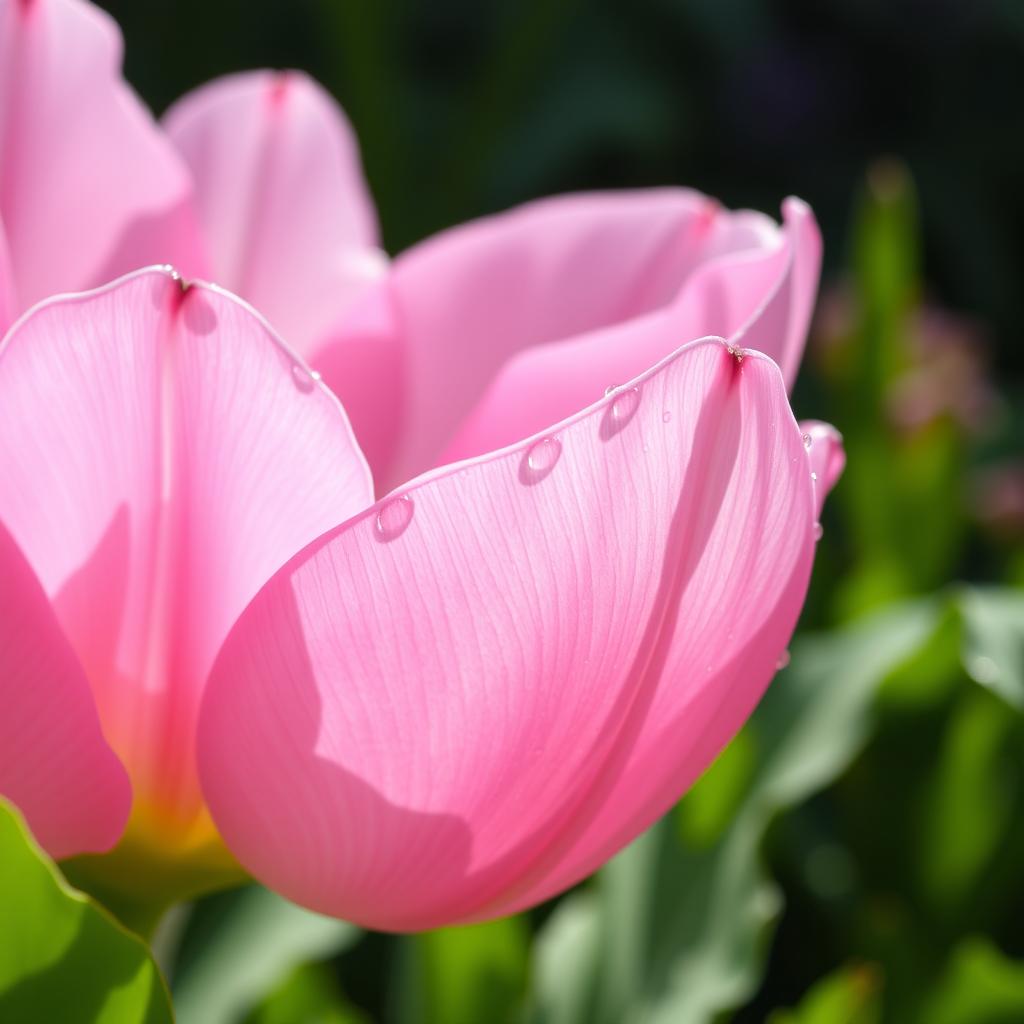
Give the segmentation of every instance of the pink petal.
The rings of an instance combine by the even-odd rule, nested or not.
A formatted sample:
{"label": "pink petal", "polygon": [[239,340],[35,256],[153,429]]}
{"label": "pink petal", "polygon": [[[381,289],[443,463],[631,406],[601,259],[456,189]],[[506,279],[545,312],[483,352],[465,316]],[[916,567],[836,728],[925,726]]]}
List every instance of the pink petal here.
{"label": "pink petal", "polygon": [[6,529],[0,526],[0,705],[0,793],[19,807],[40,844],[55,858],[107,850],[117,841],[126,823],[132,794],[124,769],[105,742],[87,680],[36,577]]}
{"label": "pink petal", "polygon": [[[400,257],[375,303],[388,314],[373,318],[373,332],[366,333],[366,317],[359,316],[311,358],[351,412],[358,437],[369,450],[379,486],[386,489],[437,464],[476,455],[515,442],[595,401],[607,388],[635,377],[687,341],[708,334],[739,338],[779,360],[789,378],[795,373],[811,307],[818,266],[817,229],[805,204],[787,201],[784,230],[759,213],[722,211],[707,197],[683,189],[654,191],[566,196],[540,202],[441,234]],[[358,396],[371,391],[365,384],[366,365],[399,367],[375,409],[358,410]],[[368,351],[383,356],[370,364]]]}
{"label": "pink petal", "polygon": [[825,499],[838,480],[845,466],[846,459],[841,433],[829,424],[814,420],[801,421],[800,426],[804,436],[804,442],[810,453],[811,468],[814,474],[817,514],[821,514]]}
{"label": "pink petal", "polygon": [[101,10],[79,0],[21,0],[0,5],[0,202],[21,310],[48,294],[94,286],[123,271],[158,262],[172,262],[200,272],[196,227],[189,211],[188,173],[143,106],[120,78],[121,39],[115,23]]}
{"label": "pink petal", "polygon": [[213,669],[200,716],[199,769],[210,809],[229,847],[260,880],[300,903],[374,927],[409,930],[488,916],[529,904],[581,878],[663,812],[700,773],[748,715],[775,670],[800,610],[812,561],[815,512],[809,461],[776,364],[761,356],[738,358],[721,341],[707,340],[687,345],[642,378],[530,443],[436,472],[319,539],[273,577],[233,629]]}
{"label": "pink petal", "polygon": [[0,216],[0,337],[14,318],[15,303],[13,291],[13,280],[9,254],[2,218]]}
{"label": "pink petal", "polygon": [[356,140],[344,115],[326,92],[303,73],[266,71],[233,75],[204,86],[177,103],[165,117],[166,130],[190,166],[196,182],[200,213],[208,241],[216,280],[251,301],[305,357],[338,320],[357,294],[387,269],[380,249],[374,208],[362,175]]}
{"label": "pink petal", "polygon": [[270,575],[306,543],[373,500],[369,475],[338,403],[246,305],[213,287],[194,285],[185,293],[170,272],[149,269],[91,294],[48,302],[27,315],[8,335],[0,361],[0,513],[40,579],[91,682],[106,735],[128,768],[138,799],[183,822],[195,813],[201,800],[192,755],[197,704],[213,657],[239,613]]}

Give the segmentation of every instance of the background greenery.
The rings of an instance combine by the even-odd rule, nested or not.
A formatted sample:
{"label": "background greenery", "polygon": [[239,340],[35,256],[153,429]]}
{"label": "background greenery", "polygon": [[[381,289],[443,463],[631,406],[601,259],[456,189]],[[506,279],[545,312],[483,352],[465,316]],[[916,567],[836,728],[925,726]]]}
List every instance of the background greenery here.
{"label": "background greenery", "polygon": [[[846,436],[850,467],[828,507],[811,596],[791,658],[752,721],[675,811],[587,884],[526,916],[404,939],[367,933],[305,913],[257,888],[213,897],[168,919],[155,944],[183,1024],[335,1024],[374,1021],[398,1024],[769,1021],[773,1024],[1008,1024],[1024,1020],[1024,417],[1020,331],[1024,274],[1024,157],[1018,119],[1024,97],[1024,6],[1016,0],[696,0],[447,2],[175,0],[171,5],[108,0],[127,37],[126,74],[158,112],[183,91],[222,72],[260,65],[305,67],[338,96],[356,126],[390,252],[447,225],[542,194],[570,189],[680,183],[774,213],[791,191],[814,206],[825,234],[826,264],[819,314],[795,401],[798,414],[833,420]],[[139,1006],[110,1020],[166,1020],[166,998],[142,952],[92,908],[40,874],[38,887],[18,898],[56,901],[68,929],[39,937],[35,991],[44,990],[48,971],[69,970],[103,924],[118,992]],[[2,819],[0,845],[29,849],[15,818]]]}

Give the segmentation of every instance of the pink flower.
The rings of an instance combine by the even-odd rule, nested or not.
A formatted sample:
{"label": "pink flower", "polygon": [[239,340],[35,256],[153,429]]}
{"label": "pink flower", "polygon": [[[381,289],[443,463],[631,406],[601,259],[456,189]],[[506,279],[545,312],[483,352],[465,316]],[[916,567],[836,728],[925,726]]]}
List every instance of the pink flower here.
{"label": "pink flower", "polygon": [[[304,77],[244,76],[208,86],[173,111],[167,123],[189,173],[114,76],[110,22],[74,0],[37,0],[1,6],[0,67],[22,71],[0,79],[1,153],[35,151],[53,180],[19,172],[0,189],[15,310],[50,290],[94,284],[118,253],[163,261],[185,240],[182,259],[257,302],[336,387],[342,403],[247,304],[213,284],[187,287],[169,268],[143,269],[90,293],[43,301],[8,331],[0,352],[0,782],[54,856],[117,848],[85,864],[102,882],[175,898],[245,870],[297,902],[375,927],[411,930],[508,913],[556,893],[589,873],[672,805],[739,727],[776,671],[805,598],[821,502],[843,467],[839,437],[825,424],[797,425],[785,394],[800,358],[817,279],[820,240],[809,210],[791,199],[783,227],[683,190],[557,198],[447,232],[386,266],[381,261],[353,144],[341,116]],[[89,212],[70,201],[80,176],[97,188]],[[139,152],[156,158],[105,188]],[[52,194],[66,216],[60,231],[47,218]],[[77,111],[89,67],[89,117]],[[51,135],[73,124],[79,141]],[[56,165],[45,147],[66,148]]]}

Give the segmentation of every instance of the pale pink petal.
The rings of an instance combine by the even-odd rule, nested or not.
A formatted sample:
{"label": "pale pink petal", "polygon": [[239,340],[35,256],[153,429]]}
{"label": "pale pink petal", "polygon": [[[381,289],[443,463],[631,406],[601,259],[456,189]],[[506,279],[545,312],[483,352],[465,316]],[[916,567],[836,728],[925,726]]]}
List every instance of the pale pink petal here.
{"label": "pale pink petal", "polygon": [[199,752],[203,790],[227,845],[258,878],[301,904],[388,930],[420,928],[512,910],[574,882],[667,809],[743,722],[776,669],[800,610],[813,557],[815,508],[809,460],[776,364],[761,356],[738,357],[720,340],[688,344],[640,379],[528,444],[435,472],[318,540],[278,573],[245,611],[216,662],[201,710]]}
{"label": "pale pink petal", "polygon": [[445,448],[439,462],[453,461],[509,444],[592,402],[607,388],[636,376],[687,340],[713,333],[729,339],[734,345],[762,351],[780,364],[789,387],[797,371],[813,304],[820,260],[820,239],[810,210],[798,200],[787,200],[783,230],[766,217],[746,211],[718,214],[700,251],[702,261],[682,283],[680,293],[671,304],[649,314],[566,339],[526,348],[509,359]]}
{"label": "pale pink petal", "polygon": [[[399,257],[389,279],[368,303],[387,314],[375,317],[369,333],[365,316],[356,317],[310,358],[352,411],[357,435],[369,450],[379,486],[385,489],[431,467],[513,443],[595,401],[610,387],[635,377],[687,341],[709,334],[738,338],[778,359],[789,377],[795,372],[817,276],[816,229],[805,205],[788,201],[783,229],[760,213],[722,211],[713,200],[689,190],[665,190],[556,197],[443,233]],[[351,400],[367,392],[366,367],[397,367],[373,392],[384,397],[376,406],[359,412]]]}
{"label": "pale pink petal", "polygon": [[126,823],[132,794],[124,769],[105,742],[87,680],[36,577],[6,529],[0,526],[0,705],[0,794],[18,806],[40,844],[55,858],[107,850],[117,841]]}
{"label": "pale pink petal", "polygon": [[[717,279],[710,287],[710,303],[721,302],[723,293],[729,294],[728,304],[736,311],[746,309],[752,295],[762,295],[761,299],[738,328],[732,329],[726,335],[734,344],[760,351],[772,357],[782,370],[787,388],[791,390],[799,368],[816,299],[821,263],[822,245],[820,232],[810,208],[801,200],[791,197],[783,203],[784,224],[780,243],[772,258],[762,260],[760,267],[740,256],[729,264],[709,265],[707,272],[711,277],[718,270]],[[690,298],[684,293],[683,303]]]}
{"label": "pale pink petal", "polygon": [[195,274],[203,271],[196,224],[189,208],[190,187],[186,168],[140,102],[120,78],[121,40],[117,26],[102,10],[80,0],[6,0],[0,3],[0,212],[5,224],[20,310],[53,293],[94,286],[128,270],[153,263],[172,262]]}
{"label": "pale pink petal", "polygon": [[375,213],[362,173],[356,140],[344,115],[324,89],[302,73],[262,71],[233,75],[208,84],[182,99],[165,115],[166,130],[192,169],[215,280],[252,302],[304,357],[343,316],[347,307],[366,285],[383,274],[387,264],[379,245]]}
{"label": "pale pink petal", "polygon": [[846,459],[841,433],[829,424],[814,420],[801,421],[800,427],[803,432],[805,445],[809,451],[812,471],[814,475],[817,511],[820,516],[825,499],[838,480],[845,466]]}
{"label": "pale pink petal", "polygon": [[185,822],[200,803],[192,750],[197,704],[213,657],[238,614],[274,570],[329,526],[367,506],[373,490],[341,406],[247,306],[212,287],[195,285],[185,291],[170,273],[150,269],[94,293],[45,303],[9,332],[0,362],[0,515],[33,565],[91,682],[106,735],[128,768],[138,799]]}

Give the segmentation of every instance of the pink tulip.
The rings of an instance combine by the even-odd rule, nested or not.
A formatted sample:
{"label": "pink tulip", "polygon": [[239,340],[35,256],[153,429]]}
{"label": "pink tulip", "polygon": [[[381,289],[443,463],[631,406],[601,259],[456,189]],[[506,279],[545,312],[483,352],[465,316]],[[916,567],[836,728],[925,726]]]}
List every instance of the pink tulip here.
{"label": "pink tulip", "polygon": [[[840,438],[825,424],[797,425],[785,394],[800,358],[817,279],[820,243],[810,211],[791,199],[781,228],[760,214],[726,212],[704,196],[681,190],[556,198],[442,234],[383,267],[352,140],[340,115],[307,79],[254,75],[222,81],[183,101],[167,122],[191,173],[184,208],[214,276],[265,305],[336,388],[348,410],[247,304],[213,284],[185,287],[170,269],[143,269],[88,294],[49,299],[18,320],[0,346],[0,783],[54,856],[118,848],[92,866],[116,886],[124,866],[225,876],[236,860],[261,881],[311,908],[384,929],[415,929],[506,914],[544,899],[584,877],[662,814],[700,774],[748,716],[782,659],[806,593],[822,501],[843,467]],[[89,129],[132,152],[169,151],[111,73],[110,23],[73,0],[38,0],[3,6],[2,68],[63,45],[64,63],[44,62],[54,110],[79,98],[62,80],[95,63]],[[71,286],[66,266],[47,278],[47,250],[83,273],[103,273],[87,232],[119,223],[161,261],[186,234],[150,235],[126,197],[152,194],[154,209],[179,210],[179,179],[139,168],[139,179],[94,200],[110,212],[56,233],[27,178],[10,191],[40,218],[29,249],[6,204],[11,314],[44,289]],[[13,152],[24,132],[41,153],[63,113],[32,120],[9,79],[0,79]],[[68,155],[93,182],[95,153],[85,144]]]}

